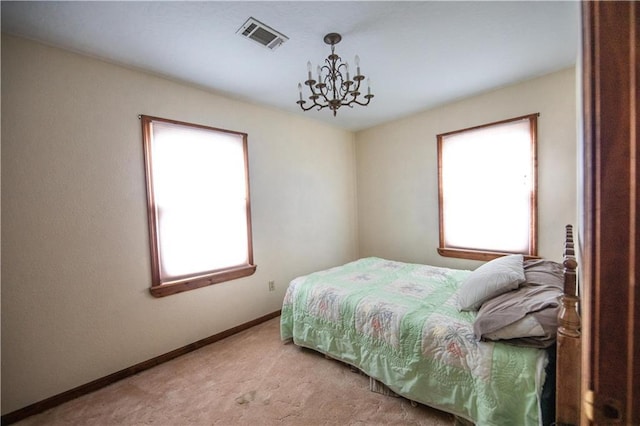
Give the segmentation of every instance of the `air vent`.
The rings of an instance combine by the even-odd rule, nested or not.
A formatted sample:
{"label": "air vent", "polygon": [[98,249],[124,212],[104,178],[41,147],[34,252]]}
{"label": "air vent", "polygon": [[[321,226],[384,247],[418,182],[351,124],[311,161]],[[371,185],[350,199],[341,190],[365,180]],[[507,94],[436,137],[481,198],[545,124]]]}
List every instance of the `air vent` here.
{"label": "air vent", "polygon": [[288,37],[276,31],[262,23],[251,17],[238,29],[237,33],[262,45],[271,50],[274,50],[288,40]]}

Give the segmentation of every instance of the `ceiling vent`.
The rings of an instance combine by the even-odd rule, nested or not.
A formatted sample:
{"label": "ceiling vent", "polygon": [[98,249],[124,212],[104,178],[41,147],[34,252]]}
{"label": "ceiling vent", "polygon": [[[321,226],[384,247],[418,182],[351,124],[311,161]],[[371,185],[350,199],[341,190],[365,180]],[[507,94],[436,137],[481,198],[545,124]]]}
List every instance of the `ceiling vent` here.
{"label": "ceiling vent", "polygon": [[276,31],[262,23],[251,17],[238,29],[237,33],[262,45],[271,50],[274,50],[288,40],[288,37]]}

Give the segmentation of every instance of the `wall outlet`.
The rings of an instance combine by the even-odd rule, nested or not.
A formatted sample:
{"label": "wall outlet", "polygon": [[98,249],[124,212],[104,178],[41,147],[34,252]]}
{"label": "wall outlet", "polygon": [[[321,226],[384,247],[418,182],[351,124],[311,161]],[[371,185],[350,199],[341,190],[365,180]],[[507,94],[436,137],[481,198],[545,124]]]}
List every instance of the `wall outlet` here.
{"label": "wall outlet", "polygon": [[275,282],[273,280],[269,280],[271,281],[268,281],[268,285],[269,291],[275,291]]}

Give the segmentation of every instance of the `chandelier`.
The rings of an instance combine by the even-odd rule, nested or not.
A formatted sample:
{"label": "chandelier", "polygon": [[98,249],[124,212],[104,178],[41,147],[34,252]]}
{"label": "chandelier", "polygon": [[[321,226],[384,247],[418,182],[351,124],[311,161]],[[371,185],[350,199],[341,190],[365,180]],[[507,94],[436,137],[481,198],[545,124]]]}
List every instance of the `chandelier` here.
{"label": "chandelier", "polygon": [[325,65],[317,67],[317,81],[312,78],[312,63],[307,61],[308,79],[303,83],[309,87],[311,94],[308,98],[312,102],[310,106],[304,107],[307,101],[303,100],[302,83],[297,84],[300,98],[296,103],[305,111],[315,108],[319,110],[328,107],[336,115],[338,109],[343,106],[348,106],[352,108],[354,104],[366,106],[374,96],[371,92],[369,79],[367,79],[367,94],[360,97],[360,84],[366,77],[360,73],[359,58],[357,54],[355,58],[356,72],[351,81],[350,77],[349,64],[341,59],[335,52],[335,45],[341,41],[342,37],[337,33],[329,33],[324,38],[325,43],[331,45],[331,53],[325,60]]}

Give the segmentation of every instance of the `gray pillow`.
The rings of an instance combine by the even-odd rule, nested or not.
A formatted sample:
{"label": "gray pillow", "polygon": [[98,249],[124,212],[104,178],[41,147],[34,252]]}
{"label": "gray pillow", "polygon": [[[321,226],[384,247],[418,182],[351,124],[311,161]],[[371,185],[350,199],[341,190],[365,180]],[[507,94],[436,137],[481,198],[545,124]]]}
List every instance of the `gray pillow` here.
{"label": "gray pillow", "polygon": [[[552,345],[556,341],[557,323],[557,317],[560,306],[558,298],[562,295],[564,284],[563,266],[555,262],[543,259],[526,261],[524,267],[526,282],[518,289],[504,293],[484,303],[478,312],[474,325],[474,333],[477,338],[483,340],[500,340],[513,345],[544,348]],[[528,330],[524,327],[517,327],[523,323],[532,324],[539,324],[539,327],[532,327]]]}
{"label": "gray pillow", "polygon": [[540,337],[545,336],[545,332],[542,326],[533,314],[527,314],[522,318],[497,330],[492,332],[488,332],[483,335],[487,340],[508,340],[525,336],[534,337]]}
{"label": "gray pillow", "polygon": [[486,301],[501,294],[519,287],[525,280],[523,265],[523,256],[519,254],[505,256],[492,260],[482,265],[471,273],[463,282],[458,292],[458,304],[459,310],[464,311],[476,310]]}

